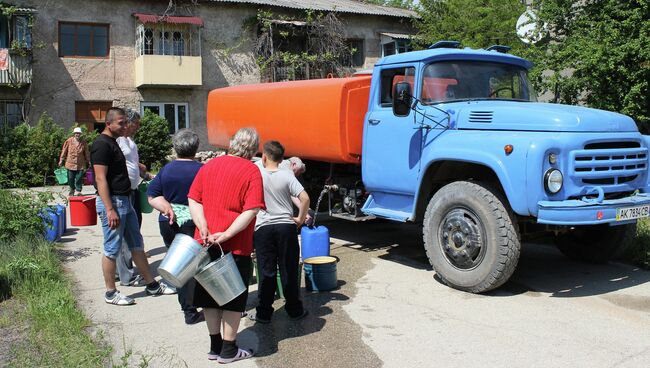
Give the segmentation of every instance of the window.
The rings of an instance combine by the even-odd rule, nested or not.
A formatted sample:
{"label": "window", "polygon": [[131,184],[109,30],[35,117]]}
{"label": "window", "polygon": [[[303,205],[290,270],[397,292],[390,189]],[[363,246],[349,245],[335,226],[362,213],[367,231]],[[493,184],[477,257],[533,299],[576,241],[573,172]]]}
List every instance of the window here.
{"label": "window", "polygon": [[89,57],[106,58],[109,54],[109,24],[103,24],[81,23],[59,22],[59,57]]}
{"label": "window", "polygon": [[526,101],[536,101],[536,94],[527,76],[526,68],[509,64],[477,61],[440,61],[428,65],[424,68],[421,98],[424,104],[458,100],[477,99],[500,99]]}
{"label": "window", "polygon": [[162,23],[158,24],[138,24],[136,28],[136,52],[140,55],[163,55],[186,56],[200,56],[200,33],[197,27],[187,24],[179,24]]}
{"label": "window", "polygon": [[400,68],[386,69],[381,71],[381,107],[392,107],[393,99],[392,93],[394,85],[400,82],[407,82],[411,85],[411,89],[413,92],[414,85],[415,67],[402,67]]}
{"label": "window", "polygon": [[15,15],[9,19],[5,16],[0,14],[0,48],[9,48],[13,45],[30,50],[32,46],[31,33],[31,29],[29,15]]}
{"label": "window", "polygon": [[143,46],[144,50],[144,54],[149,55],[155,54],[154,53],[154,33],[152,29],[150,28],[145,28],[144,31],[144,44]]}
{"label": "window", "polygon": [[181,129],[189,127],[189,111],[187,103],[168,103],[144,102],[141,105],[141,113],[143,116],[146,109],[166,119],[168,123],[169,132],[172,134]]}
{"label": "window", "polygon": [[112,101],[75,101],[75,121],[81,124],[85,124],[89,131],[94,130],[101,132],[104,128],[105,124],[105,118],[107,110],[113,105]]}
{"label": "window", "polygon": [[0,100],[0,130],[4,132],[5,131],[18,125],[22,122],[22,102],[18,101],[8,101]]}
{"label": "window", "polygon": [[382,55],[383,57],[395,54],[406,53],[414,50],[411,44],[410,40],[394,40],[394,41],[382,44]]}
{"label": "window", "polygon": [[355,67],[359,67],[363,66],[365,62],[364,43],[364,39],[349,39],[345,41],[347,52],[343,56],[340,61],[342,65],[346,66]]}

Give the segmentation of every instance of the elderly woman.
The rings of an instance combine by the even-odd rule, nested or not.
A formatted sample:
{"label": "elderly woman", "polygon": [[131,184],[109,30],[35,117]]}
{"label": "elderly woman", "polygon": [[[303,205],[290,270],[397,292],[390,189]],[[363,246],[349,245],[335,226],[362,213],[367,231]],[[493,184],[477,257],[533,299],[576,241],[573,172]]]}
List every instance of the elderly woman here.
{"label": "elderly woman", "polygon": [[[228,154],[213,159],[201,168],[194,181],[188,195],[191,215],[197,227],[195,238],[211,246],[209,252],[212,259],[217,259],[220,255],[218,244],[223,248],[224,252],[232,252],[239,271],[246,286],[250,275],[252,247],[255,218],[260,209],[265,208],[262,179],[259,169],[249,160],[258,152],[259,140],[257,132],[251,128],[242,128],[231,138]],[[238,348],[236,339],[242,313],[245,309],[248,293],[248,288],[239,296],[227,304],[219,305],[198,283],[194,295],[194,304],[203,308],[211,341],[211,348],[207,359],[216,360],[220,363],[228,363],[252,357],[253,351]]]}
{"label": "elderly woman", "polygon": [[[151,206],[160,212],[158,220],[160,232],[166,247],[169,248],[176,234],[181,233],[194,237],[196,226],[189,216],[189,212],[187,195],[190,187],[195,177],[203,165],[194,160],[199,144],[199,138],[196,133],[188,129],[181,129],[174,135],[172,140],[177,159],[164,166],[150,183],[147,191],[148,199]],[[186,324],[195,324],[204,321],[204,315],[188,302],[188,293],[193,290],[195,282],[192,278],[186,285],[178,289],[178,300],[184,315]]]}

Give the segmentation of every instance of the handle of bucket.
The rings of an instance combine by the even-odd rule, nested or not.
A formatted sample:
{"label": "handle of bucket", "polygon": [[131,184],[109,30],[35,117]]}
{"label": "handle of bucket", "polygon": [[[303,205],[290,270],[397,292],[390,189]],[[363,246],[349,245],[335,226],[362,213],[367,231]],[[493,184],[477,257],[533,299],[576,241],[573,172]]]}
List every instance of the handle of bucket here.
{"label": "handle of bucket", "polygon": [[81,202],[86,202],[92,200],[96,199],[94,198],[96,197],[91,196],[87,198],[82,200]]}

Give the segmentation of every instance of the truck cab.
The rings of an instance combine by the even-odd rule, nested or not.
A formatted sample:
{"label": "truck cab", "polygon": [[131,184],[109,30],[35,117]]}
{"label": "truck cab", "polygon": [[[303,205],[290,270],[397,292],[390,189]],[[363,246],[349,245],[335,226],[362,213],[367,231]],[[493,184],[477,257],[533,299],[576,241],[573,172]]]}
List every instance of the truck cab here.
{"label": "truck cab", "polygon": [[457,44],[446,42],[426,50],[394,55],[381,59],[374,67],[363,130],[361,166],[363,185],[369,195],[360,211],[367,215],[402,221],[422,221],[425,247],[431,264],[443,281],[455,288],[472,292],[482,292],[498,287],[506,281],[515,269],[521,248],[521,236],[529,232],[550,234],[564,253],[574,258],[602,262],[611,257],[625,234],[638,218],[649,216],[650,200],[648,193],[648,137],[640,134],[634,121],[622,114],[576,106],[540,103],[526,73],[533,65],[528,61],[506,53],[503,47],[481,50],[457,48]]}

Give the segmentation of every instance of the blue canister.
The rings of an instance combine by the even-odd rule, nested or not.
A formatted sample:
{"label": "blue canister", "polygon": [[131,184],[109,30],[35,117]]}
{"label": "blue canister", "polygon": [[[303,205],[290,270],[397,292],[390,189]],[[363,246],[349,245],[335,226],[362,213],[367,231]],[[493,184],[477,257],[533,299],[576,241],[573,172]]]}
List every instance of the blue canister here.
{"label": "blue canister", "polygon": [[301,255],[303,260],[313,257],[322,256],[330,256],[330,245],[329,232],[328,228],[324,226],[308,227],[304,226],[301,230]]}
{"label": "blue canister", "polygon": [[66,212],[66,208],[64,205],[58,204],[55,207],[57,215],[59,218],[59,227],[58,225],[59,233],[59,237],[61,237],[67,230]]}
{"label": "blue canister", "polygon": [[49,207],[42,212],[41,217],[43,218],[45,230],[44,237],[47,241],[52,242],[56,241],[59,237],[58,234],[59,230],[58,217],[55,210]]}
{"label": "blue canister", "polygon": [[336,257],[326,256],[318,256],[305,259],[303,265],[305,277],[305,286],[307,291],[327,291],[335,289],[337,286],[338,281],[337,276],[337,264],[338,260]]}

